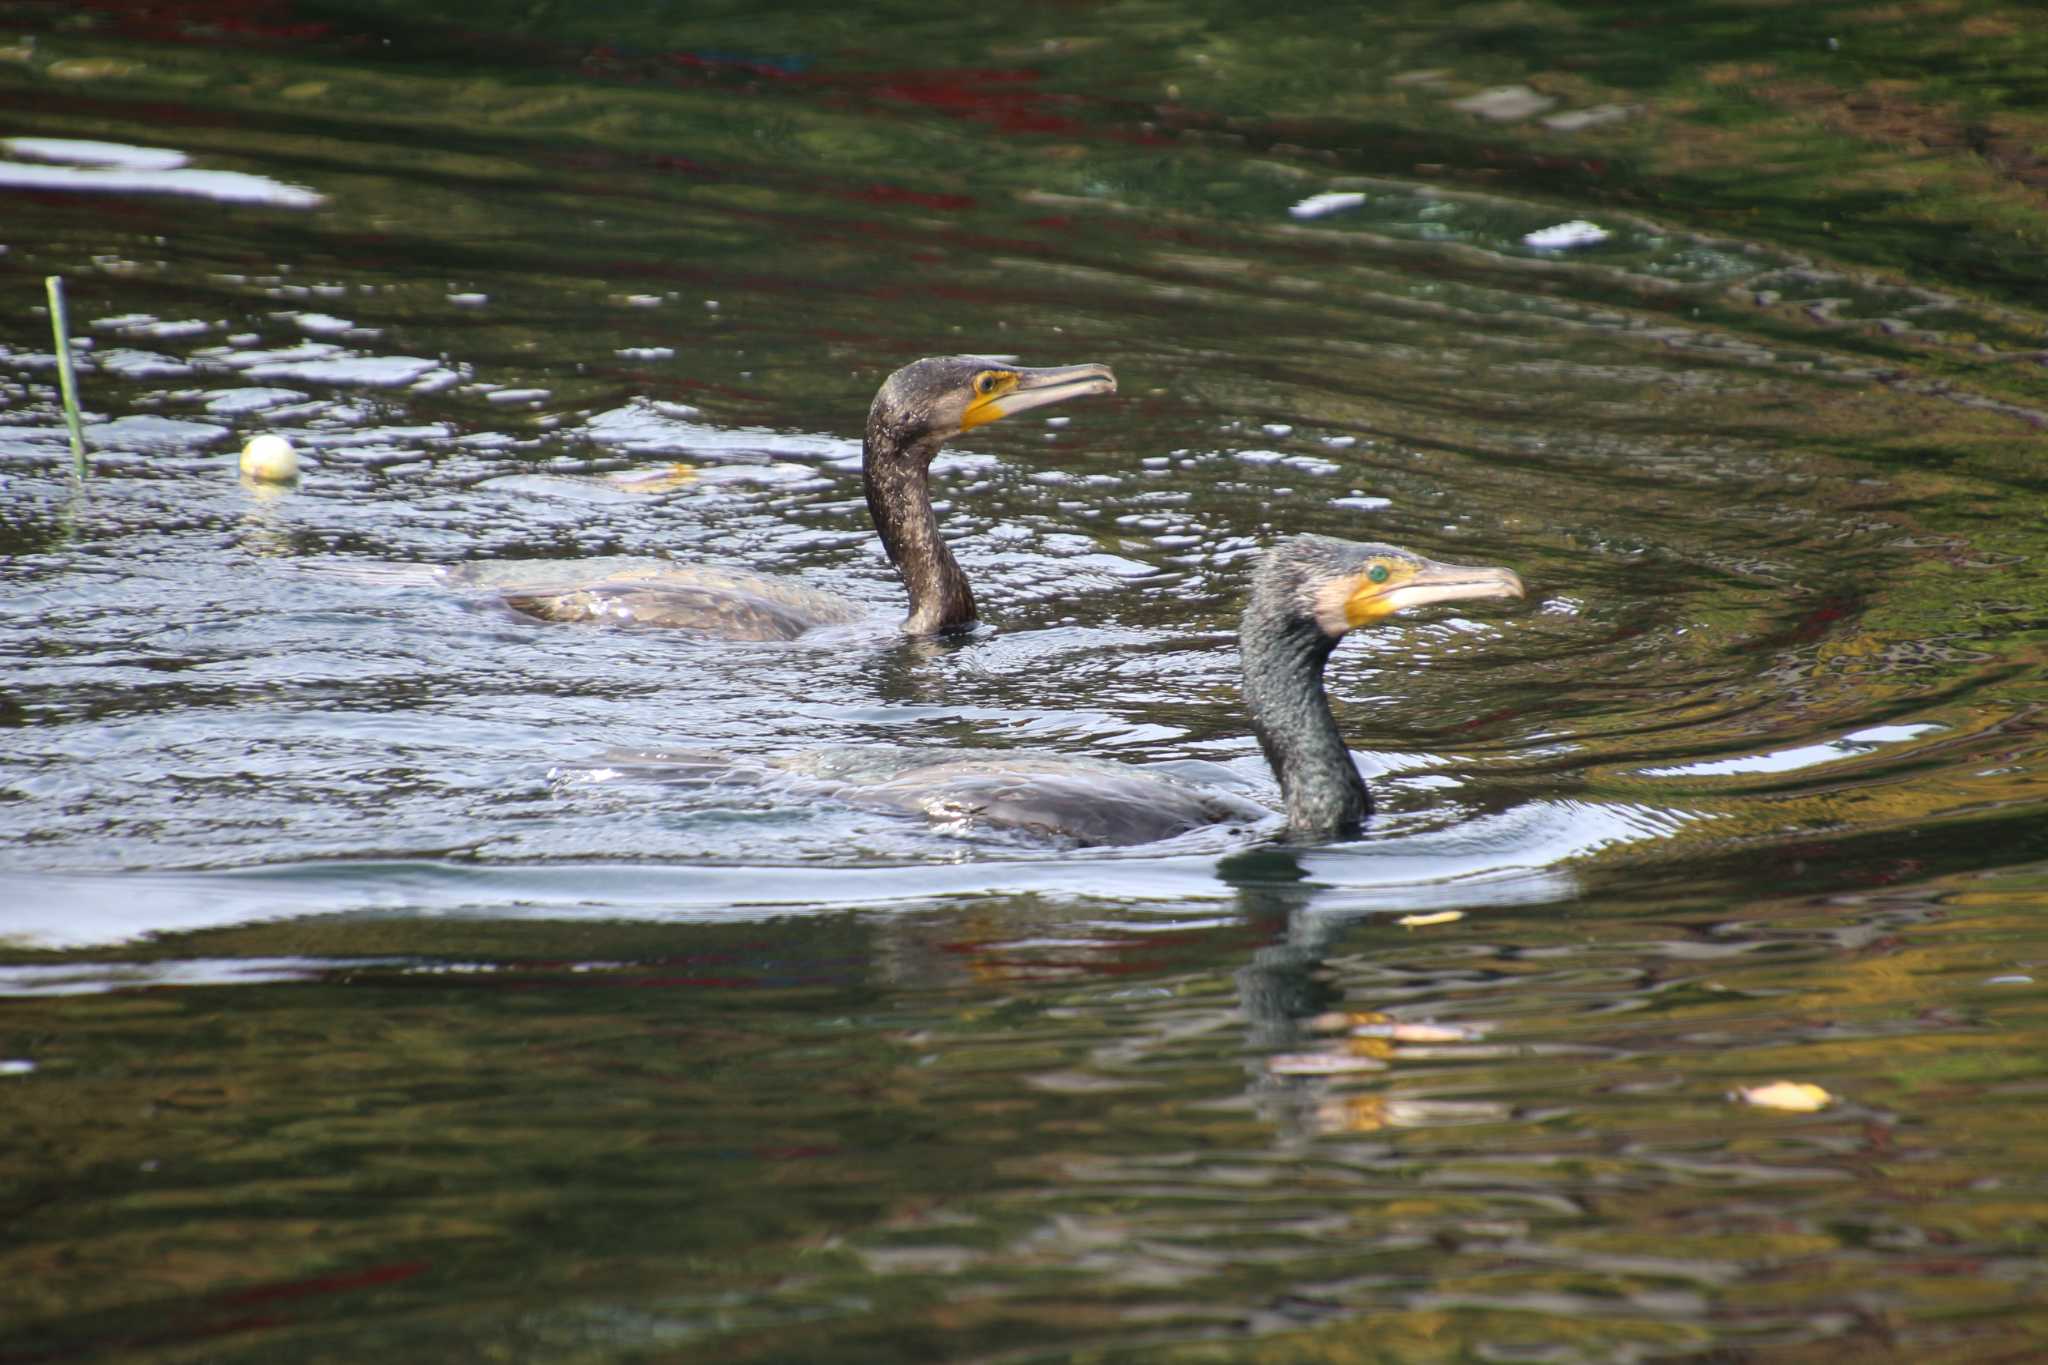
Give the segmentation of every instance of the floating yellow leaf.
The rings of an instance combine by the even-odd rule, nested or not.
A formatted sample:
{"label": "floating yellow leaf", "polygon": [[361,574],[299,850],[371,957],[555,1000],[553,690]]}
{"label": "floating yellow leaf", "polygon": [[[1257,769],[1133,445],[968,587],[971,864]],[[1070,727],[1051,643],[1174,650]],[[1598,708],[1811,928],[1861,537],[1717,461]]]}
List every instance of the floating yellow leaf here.
{"label": "floating yellow leaf", "polygon": [[1829,1106],[1834,1098],[1824,1088],[1813,1084],[1780,1080],[1766,1085],[1738,1089],[1734,1096],[1749,1105],[1791,1112],[1815,1112]]}
{"label": "floating yellow leaf", "polygon": [[1411,914],[1402,916],[1395,922],[1403,927],[1414,928],[1425,927],[1455,922],[1465,917],[1465,912],[1455,910],[1424,914]]}

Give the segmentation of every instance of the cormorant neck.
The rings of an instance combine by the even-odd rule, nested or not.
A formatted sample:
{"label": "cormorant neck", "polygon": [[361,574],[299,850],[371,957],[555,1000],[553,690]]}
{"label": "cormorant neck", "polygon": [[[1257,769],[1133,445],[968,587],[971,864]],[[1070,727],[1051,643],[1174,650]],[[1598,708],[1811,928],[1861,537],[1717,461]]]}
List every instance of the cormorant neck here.
{"label": "cormorant neck", "polygon": [[936,633],[969,625],[975,620],[975,603],[967,579],[939,532],[929,493],[929,466],[941,442],[928,436],[906,441],[878,412],[871,412],[864,441],[863,475],[868,508],[886,551],[906,585],[911,607],[902,629],[911,634]]}
{"label": "cormorant neck", "polygon": [[1291,835],[1324,838],[1353,830],[1371,813],[1371,798],[1337,727],[1324,689],[1323,668],[1337,641],[1260,585],[1247,608],[1240,632],[1244,689],[1251,720],[1263,751],[1281,786]]}

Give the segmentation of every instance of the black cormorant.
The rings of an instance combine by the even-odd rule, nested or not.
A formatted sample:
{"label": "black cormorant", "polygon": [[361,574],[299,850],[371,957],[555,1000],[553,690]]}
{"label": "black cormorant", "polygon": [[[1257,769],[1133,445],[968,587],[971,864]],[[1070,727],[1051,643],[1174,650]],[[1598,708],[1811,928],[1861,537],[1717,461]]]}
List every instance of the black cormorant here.
{"label": "black cormorant", "polygon": [[[980,356],[923,358],[892,373],[879,389],[869,412],[864,439],[863,478],[868,506],[881,541],[909,592],[910,610],[900,628],[910,634],[935,634],[972,624],[975,602],[965,575],[940,534],[929,493],[929,466],[944,441],[1004,417],[1084,395],[1115,392],[1115,377],[1099,363],[1031,369]],[[597,620],[685,628],[733,640],[792,639],[815,626],[852,623],[868,614],[860,604],[785,577],[678,564],[656,559],[615,559],[599,561],[498,562],[462,566],[449,576],[462,587],[489,590],[523,613],[555,621]]]}
{"label": "black cormorant", "polygon": [[[1301,534],[1274,545],[1259,564],[1239,629],[1244,696],[1254,732],[1279,782],[1289,837],[1324,839],[1355,830],[1371,811],[1370,796],[1338,729],[1322,683],[1325,662],[1344,634],[1406,609],[1439,602],[1523,596],[1522,582],[1510,569],[1445,564],[1391,546]],[[852,748],[793,755],[773,761],[773,769],[855,806],[918,811],[942,826],[960,830],[1005,829],[1083,846],[1149,843],[1207,825],[1269,822],[1275,813],[1245,797],[1142,768],[1079,756]],[[629,766],[670,767],[696,780],[746,779],[745,765],[724,760],[701,766],[688,756],[651,755]]]}

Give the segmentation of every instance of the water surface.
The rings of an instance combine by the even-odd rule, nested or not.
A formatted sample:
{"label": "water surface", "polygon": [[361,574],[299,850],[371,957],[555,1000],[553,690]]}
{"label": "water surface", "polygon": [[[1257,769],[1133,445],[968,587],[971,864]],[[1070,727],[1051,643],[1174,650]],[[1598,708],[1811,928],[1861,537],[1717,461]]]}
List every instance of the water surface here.
{"label": "water surface", "polygon": [[[460,29],[367,4],[205,9],[179,19],[25,5],[5,81],[0,345],[1,1076],[15,1128],[0,1150],[0,1359],[750,1359],[2021,1360],[2042,1350],[2042,867],[2040,345],[2024,248],[1987,245],[1999,208],[1956,187],[1892,216],[1842,187],[1896,150],[1765,167],[1759,128],[1752,217],[1671,196],[1671,168],[1615,156],[1688,116],[1671,82],[1727,90],[1707,49],[1683,78],[1582,11],[1360,31],[1351,64],[1312,60],[1292,22],[1122,10],[903,20],[894,43],[831,16],[534,14]],[[789,787],[666,783],[631,757],[678,750],[772,759],[827,745],[1052,751],[1155,765],[1274,800],[1237,696],[1234,625],[1259,548],[1300,530],[1373,539],[1522,573],[1528,600],[1419,613],[1353,636],[1331,662],[1331,695],[1381,811],[1357,839],[1309,846],[1221,831],[1135,849],[1073,850],[861,809]],[[1113,365],[1121,392],[977,430],[937,463],[941,519],[982,603],[972,635],[911,641],[858,489],[860,421],[881,377],[916,355],[956,350]],[[882,626],[759,645],[534,622],[435,576],[451,564],[624,554],[802,573],[861,601]],[[40,280],[68,280],[93,475],[71,483]],[[1632,103],[1573,132],[1455,102],[1527,78],[1558,112]],[[239,484],[233,452],[260,430],[290,436],[307,468],[287,491]],[[1730,1093],[1781,1077],[1823,1085],[1836,1102],[1814,1115],[1744,1107]],[[1776,80],[1822,80],[1799,31],[1783,34]],[[1561,252],[1524,239],[1583,218],[1608,236]],[[1869,43],[1833,90],[1906,70]],[[2029,117],[2028,41],[2012,46],[2009,120]],[[1935,251],[1948,214],[1976,214],[1985,236]],[[1931,93],[1956,77],[1939,53],[1912,70]]]}

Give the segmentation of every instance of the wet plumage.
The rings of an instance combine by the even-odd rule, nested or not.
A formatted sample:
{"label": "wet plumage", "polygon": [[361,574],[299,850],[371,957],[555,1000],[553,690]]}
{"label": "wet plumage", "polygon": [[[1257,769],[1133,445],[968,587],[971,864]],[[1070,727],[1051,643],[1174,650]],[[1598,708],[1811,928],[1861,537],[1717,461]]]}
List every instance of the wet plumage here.
{"label": "wet plumage", "polygon": [[[1243,690],[1250,722],[1281,789],[1286,830],[1292,838],[1330,838],[1354,830],[1371,812],[1371,798],[1331,713],[1323,682],[1325,662],[1344,634],[1407,609],[1438,602],[1522,596],[1522,583],[1511,570],[1443,564],[1395,547],[1304,535],[1281,542],[1267,552],[1254,576],[1240,631]],[[1275,813],[1240,795],[1139,767],[1075,756],[906,749],[855,748],[813,751],[759,766],[713,757],[649,756],[635,765],[666,780],[720,782],[776,776],[856,806],[920,813],[943,828],[1007,830],[1076,846],[1144,844],[1212,825],[1255,825],[1272,821]]]}
{"label": "wet plumage", "polygon": [[[1093,364],[1028,369],[981,356],[923,358],[895,372],[880,387],[868,414],[863,445],[863,479],[867,503],[878,534],[908,593],[911,604],[901,630],[915,635],[940,633],[970,625],[977,614],[971,587],[939,530],[929,491],[930,463],[946,440],[1001,418],[1083,395],[1115,392],[1115,378],[1107,367]],[[457,586],[493,593],[514,609],[550,621],[591,621],[679,628],[735,640],[788,640],[818,626],[851,624],[869,615],[861,604],[796,579],[763,573],[689,565],[652,558],[624,558],[601,561],[502,562],[460,566],[448,575]]]}

